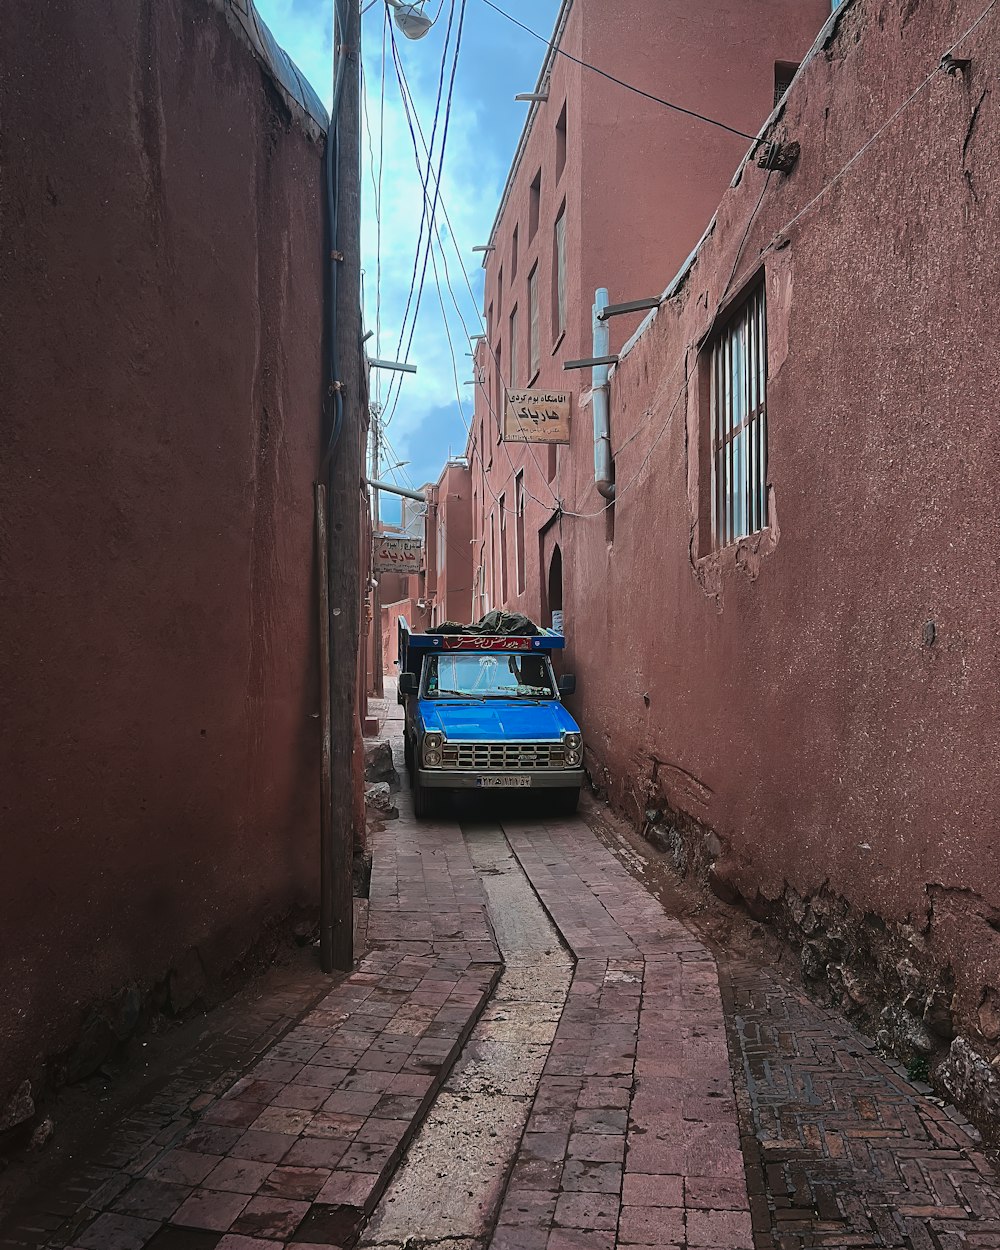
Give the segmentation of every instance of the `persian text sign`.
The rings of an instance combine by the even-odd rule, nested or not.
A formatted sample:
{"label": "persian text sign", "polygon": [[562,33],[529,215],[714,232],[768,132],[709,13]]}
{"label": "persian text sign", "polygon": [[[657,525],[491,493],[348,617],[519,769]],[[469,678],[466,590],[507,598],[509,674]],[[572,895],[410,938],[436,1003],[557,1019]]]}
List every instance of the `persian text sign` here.
{"label": "persian text sign", "polygon": [[375,575],[390,572],[409,574],[419,573],[422,566],[423,544],[421,540],[385,535],[374,535],[373,571]]}
{"label": "persian text sign", "polygon": [[441,640],[445,650],[519,652],[531,649],[531,639],[527,637],[508,636],[468,635],[443,635]]}
{"label": "persian text sign", "polygon": [[537,443],[570,443],[570,420],[571,392],[530,390],[508,392],[505,410],[504,437],[506,441],[519,441]]}

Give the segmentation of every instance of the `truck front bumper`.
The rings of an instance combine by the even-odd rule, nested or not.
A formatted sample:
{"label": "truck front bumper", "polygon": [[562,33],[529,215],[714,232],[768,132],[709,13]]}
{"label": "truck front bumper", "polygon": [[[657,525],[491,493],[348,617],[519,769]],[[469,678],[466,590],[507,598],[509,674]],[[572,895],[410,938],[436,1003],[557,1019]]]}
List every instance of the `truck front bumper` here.
{"label": "truck front bumper", "polygon": [[[456,769],[418,769],[417,780],[420,785],[428,788],[465,789],[507,791],[534,789],[580,788],[584,781],[584,769],[519,770],[508,773],[495,773]],[[502,777],[526,778],[530,780],[530,786],[490,786],[488,778]]]}

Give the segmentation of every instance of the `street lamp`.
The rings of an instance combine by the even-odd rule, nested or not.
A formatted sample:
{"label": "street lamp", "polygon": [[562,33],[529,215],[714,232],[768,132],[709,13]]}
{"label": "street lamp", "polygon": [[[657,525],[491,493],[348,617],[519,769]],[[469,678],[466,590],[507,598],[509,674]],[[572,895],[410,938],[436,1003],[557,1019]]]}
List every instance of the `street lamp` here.
{"label": "street lamp", "polygon": [[434,24],[434,20],[426,16],[422,9],[427,0],[417,0],[417,3],[405,3],[401,0],[386,0],[387,4],[394,10],[394,19],[399,29],[408,39],[417,40],[425,36]]}

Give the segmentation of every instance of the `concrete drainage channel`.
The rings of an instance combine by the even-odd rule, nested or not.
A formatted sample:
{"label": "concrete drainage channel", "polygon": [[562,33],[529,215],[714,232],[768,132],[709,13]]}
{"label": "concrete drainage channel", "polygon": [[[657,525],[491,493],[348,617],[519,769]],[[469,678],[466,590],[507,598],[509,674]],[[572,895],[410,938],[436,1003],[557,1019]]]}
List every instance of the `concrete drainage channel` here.
{"label": "concrete drainage channel", "polygon": [[564,1005],[572,976],[573,961],[511,852],[499,825],[462,826],[473,863],[482,880],[494,929],[505,963],[503,975],[467,1046],[435,1102],[362,1237],[361,1246],[392,1250],[414,1250],[427,1245],[443,1250],[485,1250],[505,1184]]}

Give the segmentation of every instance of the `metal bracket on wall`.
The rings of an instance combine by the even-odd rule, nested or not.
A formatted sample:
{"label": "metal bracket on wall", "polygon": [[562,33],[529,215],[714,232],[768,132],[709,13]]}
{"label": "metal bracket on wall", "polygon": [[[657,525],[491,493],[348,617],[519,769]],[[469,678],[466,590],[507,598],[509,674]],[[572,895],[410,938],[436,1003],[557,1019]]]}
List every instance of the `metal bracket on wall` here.
{"label": "metal bracket on wall", "polygon": [[564,362],[563,366],[564,370],[582,369],[617,364],[620,357],[616,354],[604,356],[587,358],[579,360],[573,360]]}
{"label": "metal bracket on wall", "polygon": [[964,77],[971,65],[971,58],[956,58],[947,52],[941,59],[940,66],[943,71],[953,77],[960,72]]}
{"label": "metal bracket on wall", "polygon": [[654,296],[606,306],[598,315],[599,320],[604,321],[611,317],[658,308],[661,302],[661,296]]}
{"label": "metal bracket on wall", "polygon": [[756,157],[756,163],[761,169],[780,172],[787,175],[793,171],[800,157],[800,144],[796,142],[783,143],[776,141],[770,141],[761,144]]}

